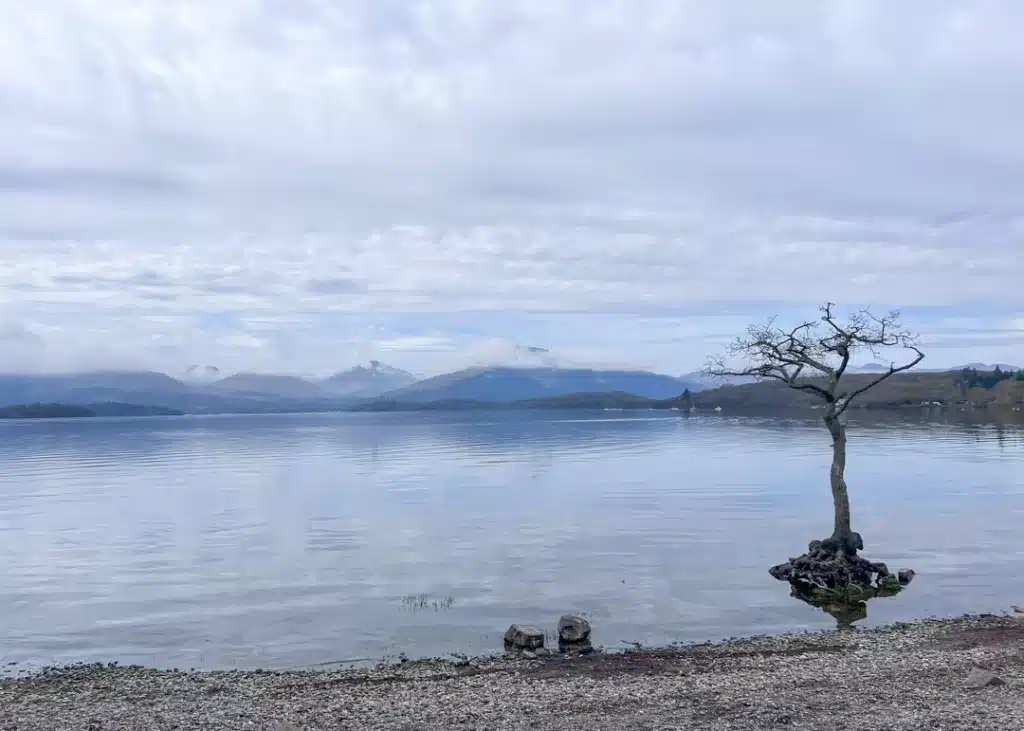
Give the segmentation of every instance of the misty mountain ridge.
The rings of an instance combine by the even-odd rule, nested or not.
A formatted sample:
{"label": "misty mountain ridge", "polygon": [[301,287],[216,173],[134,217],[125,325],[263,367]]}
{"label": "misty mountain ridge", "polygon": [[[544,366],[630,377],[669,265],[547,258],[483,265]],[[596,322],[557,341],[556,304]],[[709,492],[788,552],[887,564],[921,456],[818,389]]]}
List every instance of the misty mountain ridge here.
{"label": "misty mountain ridge", "polygon": [[[459,401],[504,404],[542,399],[559,399],[577,394],[626,393],[645,399],[672,399],[684,391],[699,392],[727,384],[751,383],[755,379],[710,379],[694,373],[679,377],[635,369],[610,369],[537,366],[522,362],[510,365],[478,366],[419,380],[411,373],[374,360],[320,380],[281,374],[240,373],[210,381],[204,379],[214,371],[199,366],[200,377],[178,379],[156,371],[102,371],[52,375],[0,375],[0,407],[36,403],[57,403],[80,405],[104,403],[135,404],[192,413],[258,413],[347,409],[369,401],[386,402],[393,405]],[[851,374],[880,373],[888,367],[878,363],[851,368]],[[550,356],[544,349],[523,348],[524,359]],[[942,371],[958,371],[965,367],[991,371],[997,366],[980,363]],[[1019,367],[999,363],[1002,371],[1020,371]]]}
{"label": "misty mountain ridge", "polygon": [[209,365],[191,365],[186,370],[186,379],[201,382],[211,382],[221,378],[221,370],[215,366]]}
{"label": "misty mountain ridge", "polygon": [[383,399],[399,402],[418,403],[433,401],[459,400],[502,403],[542,398],[564,396],[577,393],[624,392],[647,398],[671,398],[694,385],[672,376],[637,370],[606,370],[518,366],[495,366],[491,367],[475,367],[422,380],[406,387],[382,395]]}
{"label": "misty mountain ridge", "polygon": [[111,371],[48,376],[0,376],[0,406],[30,403],[92,404],[102,402],[133,403],[197,413],[260,412],[346,408],[361,401],[381,397],[397,402],[419,403],[423,401],[468,398],[484,402],[501,403],[587,392],[620,391],[648,398],[667,398],[679,395],[686,388],[701,388],[671,376],[636,370],[571,369],[520,365],[471,368],[422,380],[407,372],[376,361],[365,366],[361,365],[319,381],[283,374],[239,373],[210,382],[179,380],[158,372]]}
{"label": "misty mountain ridge", "polygon": [[297,376],[275,374],[237,373],[209,384],[205,387],[216,392],[238,394],[252,394],[301,399],[315,399],[324,397],[328,394],[315,383]]}
{"label": "misty mountain ridge", "polygon": [[411,385],[417,381],[417,377],[407,371],[372,360],[368,366],[358,365],[348,370],[337,373],[321,381],[319,386],[327,392],[337,396],[364,398],[372,398]]}

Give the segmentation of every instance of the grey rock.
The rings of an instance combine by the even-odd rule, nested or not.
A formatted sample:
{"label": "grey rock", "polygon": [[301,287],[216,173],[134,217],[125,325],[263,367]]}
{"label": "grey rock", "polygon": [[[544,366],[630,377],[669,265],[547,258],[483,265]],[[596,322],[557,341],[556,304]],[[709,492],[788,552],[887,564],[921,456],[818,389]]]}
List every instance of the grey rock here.
{"label": "grey rock", "polygon": [[555,654],[552,650],[545,648],[538,648],[534,654],[539,657],[550,657]]}
{"label": "grey rock", "polygon": [[509,627],[504,636],[504,640],[505,644],[520,649],[531,650],[543,647],[544,643],[544,634],[533,625],[518,624],[514,624]]}
{"label": "grey rock", "polygon": [[563,615],[560,619],[558,625],[558,633],[560,642],[572,644],[584,642],[588,640],[592,629],[590,623],[583,617],[576,615]]}
{"label": "grey rock", "polygon": [[965,681],[965,686],[970,689],[980,689],[985,687],[1005,685],[1005,681],[1000,678],[990,671],[974,666],[968,675]]}
{"label": "grey rock", "polygon": [[538,655],[532,651],[527,650],[522,652],[522,657],[529,660],[533,660],[538,658]]}
{"label": "grey rock", "polygon": [[913,569],[902,569],[898,571],[897,575],[900,585],[906,586],[913,580],[915,573]]}

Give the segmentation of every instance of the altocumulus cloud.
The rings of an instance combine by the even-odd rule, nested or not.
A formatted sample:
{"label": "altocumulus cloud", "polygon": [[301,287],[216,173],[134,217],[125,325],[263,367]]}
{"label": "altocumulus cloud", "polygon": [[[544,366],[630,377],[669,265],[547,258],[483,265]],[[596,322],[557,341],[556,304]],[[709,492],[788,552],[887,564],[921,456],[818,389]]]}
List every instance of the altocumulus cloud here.
{"label": "altocumulus cloud", "polygon": [[627,362],[673,370],[692,367],[748,319],[797,313],[827,298],[846,305],[898,306],[928,336],[935,362],[1017,358],[1024,343],[1024,222],[1018,193],[1024,186],[1024,46],[1024,5],[1017,2],[829,1],[566,0],[489,2],[465,0],[50,0],[7,8],[0,36],[0,370],[125,365],[182,369],[187,363],[325,373],[373,356],[426,372],[456,365],[461,356],[506,341],[541,345],[578,360]]}

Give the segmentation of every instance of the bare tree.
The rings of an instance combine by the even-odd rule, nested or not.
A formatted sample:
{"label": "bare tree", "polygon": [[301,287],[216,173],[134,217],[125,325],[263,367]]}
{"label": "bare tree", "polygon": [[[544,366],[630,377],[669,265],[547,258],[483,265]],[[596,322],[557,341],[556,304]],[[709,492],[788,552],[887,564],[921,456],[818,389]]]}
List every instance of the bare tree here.
{"label": "bare tree", "polygon": [[[832,439],[833,456],[830,480],[835,511],[834,530],[830,541],[845,554],[852,555],[864,547],[859,534],[852,532],[849,496],[844,474],[846,465],[846,428],[840,418],[855,399],[897,373],[911,369],[923,360],[925,354],[918,348],[916,336],[900,326],[898,312],[894,311],[883,317],[876,316],[866,309],[855,312],[842,323],[834,313],[835,304],[827,303],[820,307],[820,319],[805,322],[790,330],[779,328],[773,320],[762,326],[752,326],[728,348],[725,356],[712,359],[704,369],[705,374],[720,377],[753,377],[780,381],[790,388],[812,394],[824,402],[824,421]],[[870,378],[851,390],[844,389],[842,379],[855,353],[866,350],[878,359],[882,351],[894,348],[909,351],[908,360],[901,365],[891,362],[887,370]],[[730,362],[740,361],[738,367],[731,366]]]}

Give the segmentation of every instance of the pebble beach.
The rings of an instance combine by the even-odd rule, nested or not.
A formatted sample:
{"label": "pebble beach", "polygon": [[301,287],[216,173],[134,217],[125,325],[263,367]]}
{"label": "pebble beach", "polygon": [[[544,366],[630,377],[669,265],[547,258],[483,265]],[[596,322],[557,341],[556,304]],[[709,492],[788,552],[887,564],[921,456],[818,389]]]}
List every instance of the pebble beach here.
{"label": "pebble beach", "polygon": [[884,731],[933,729],[999,731],[1024,728],[1024,620],[1011,616],[986,615],[948,620],[931,620],[876,629],[766,637],[686,648],[529,657],[514,654],[473,659],[422,661],[364,669],[320,671],[252,671],[182,672],[102,665],[73,665],[0,680],[0,731],[69,730],[97,731],[228,730],[309,731],[335,729],[427,731],[457,729],[594,729],[812,729]]}

